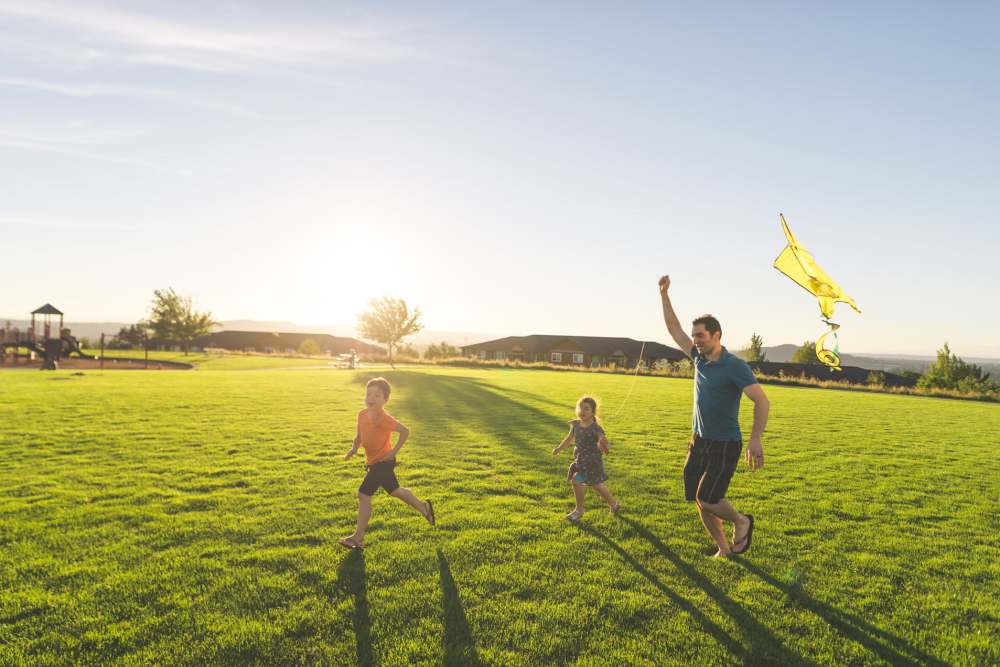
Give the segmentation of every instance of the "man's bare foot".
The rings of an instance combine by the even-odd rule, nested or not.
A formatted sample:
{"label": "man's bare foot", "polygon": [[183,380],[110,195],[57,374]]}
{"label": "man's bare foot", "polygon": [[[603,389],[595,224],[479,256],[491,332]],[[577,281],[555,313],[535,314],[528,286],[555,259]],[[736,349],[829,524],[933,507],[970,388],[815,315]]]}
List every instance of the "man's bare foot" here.
{"label": "man's bare foot", "polygon": [[584,514],[584,510],[580,509],[576,509],[565,516],[567,519],[574,522],[579,520]]}
{"label": "man's bare foot", "polygon": [[363,541],[357,541],[353,535],[351,536],[338,539],[338,543],[346,548],[354,550],[355,549],[363,549]]}
{"label": "man's bare foot", "polygon": [[744,541],[751,525],[748,516],[744,514],[740,514],[740,519],[734,523],[733,534],[733,546],[735,547]]}

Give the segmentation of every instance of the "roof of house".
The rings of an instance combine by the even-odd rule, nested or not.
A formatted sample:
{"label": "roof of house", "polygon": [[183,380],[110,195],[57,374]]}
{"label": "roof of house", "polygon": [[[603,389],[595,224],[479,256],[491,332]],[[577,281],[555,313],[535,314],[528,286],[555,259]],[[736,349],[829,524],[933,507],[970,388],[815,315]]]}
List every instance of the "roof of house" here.
{"label": "roof of house", "polygon": [[[545,353],[558,350],[562,346],[564,350],[579,349],[588,354],[602,356],[612,356],[619,352],[629,357],[638,357],[643,348],[643,341],[638,341],[630,338],[563,335],[537,335],[511,336],[462,347],[464,352],[472,352],[482,350],[523,351],[527,353]],[[643,356],[649,358],[683,359],[685,355],[679,350],[654,341],[646,341]]]}
{"label": "roof of house", "polygon": [[63,315],[63,313],[47,302],[46,304],[35,310],[31,314]]}

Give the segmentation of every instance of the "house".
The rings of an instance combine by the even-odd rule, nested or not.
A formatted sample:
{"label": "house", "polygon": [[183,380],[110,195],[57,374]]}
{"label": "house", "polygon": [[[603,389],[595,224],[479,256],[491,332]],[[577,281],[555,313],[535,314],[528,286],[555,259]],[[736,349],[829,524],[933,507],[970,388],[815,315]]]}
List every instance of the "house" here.
{"label": "house", "polygon": [[547,362],[555,364],[583,366],[609,366],[630,368],[636,366],[641,352],[643,361],[649,366],[660,360],[679,361],[686,358],[680,350],[652,341],[641,342],[630,338],[554,335],[508,336],[507,337],[462,347],[462,355],[487,360],[516,360],[528,362]]}
{"label": "house", "polygon": [[368,354],[385,355],[385,349],[350,337],[339,337],[326,334],[238,331],[219,331],[195,339],[192,344],[193,349],[218,348],[236,351],[266,353],[297,353],[305,340],[313,340],[323,354],[334,355],[349,353],[353,350],[358,354]]}

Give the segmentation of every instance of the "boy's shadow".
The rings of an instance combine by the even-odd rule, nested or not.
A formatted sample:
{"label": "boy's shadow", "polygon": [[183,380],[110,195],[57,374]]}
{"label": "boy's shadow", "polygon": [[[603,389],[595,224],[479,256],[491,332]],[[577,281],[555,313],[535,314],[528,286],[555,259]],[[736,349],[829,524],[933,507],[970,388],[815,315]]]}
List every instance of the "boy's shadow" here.
{"label": "boy's shadow", "polygon": [[[445,665],[468,665],[477,666],[483,664],[478,655],[459,592],[448,562],[440,547],[437,551],[443,605],[442,616],[444,633],[442,640]],[[354,598],[353,624],[356,640],[356,659],[359,666],[371,666],[375,664],[372,647],[371,630],[364,555],[362,550],[352,550],[339,566],[337,572],[338,583]]]}
{"label": "boy's shadow", "polygon": [[444,629],[443,644],[445,665],[483,665],[478,655],[459,592],[451,572],[449,564],[442,551],[439,547],[437,551],[443,604],[443,625]]}
{"label": "boy's shadow", "polygon": [[[891,664],[944,666],[943,662],[920,651],[899,638],[831,606],[811,598],[797,585],[784,584],[744,558],[736,557],[733,561],[784,593],[801,607],[819,616],[846,639],[857,642]],[[689,563],[683,560],[646,527],[629,517],[621,516],[621,520],[647,541],[662,555],[718,603],[720,607],[745,629],[753,642],[753,638],[760,635],[762,625]],[[764,629],[765,633],[772,641],[781,644],[779,640]]]}
{"label": "boy's shadow", "polygon": [[371,637],[371,626],[367,596],[367,586],[364,555],[362,550],[352,550],[337,569],[337,580],[354,598],[353,624],[356,640],[356,649],[357,665],[368,666],[374,665]]}

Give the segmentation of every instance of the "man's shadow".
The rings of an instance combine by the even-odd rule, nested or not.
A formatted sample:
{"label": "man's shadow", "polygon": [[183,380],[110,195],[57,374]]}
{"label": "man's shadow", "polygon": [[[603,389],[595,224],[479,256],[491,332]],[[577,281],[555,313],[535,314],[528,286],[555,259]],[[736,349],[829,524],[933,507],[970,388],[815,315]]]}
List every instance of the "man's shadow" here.
{"label": "man's shadow", "polygon": [[746,651],[739,641],[700,610],[693,603],[676,592],[665,584],[660,579],[622,547],[602,532],[582,522],[574,522],[573,525],[583,532],[597,539],[617,553],[629,566],[646,579],[683,611],[700,624],[703,629],[730,652],[733,656],[744,656]]}
{"label": "man's shadow", "polygon": [[820,617],[846,639],[859,643],[889,663],[896,665],[931,665],[937,667],[944,667],[947,663],[920,650],[908,642],[853,615],[809,596],[798,582],[792,583],[782,582],[747,560],[738,559],[739,565],[765,582],[783,592],[792,602]]}
{"label": "man's shadow", "polygon": [[337,573],[338,582],[354,599],[353,625],[356,639],[356,649],[357,665],[368,666],[374,665],[371,636],[371,626],[367,596],[367,584],[364,555],[362,550],[358,549],[351,551],[338,568]]}
{"label": "man's shadow", "polygon": [[[943,666],[945,663],[917,649],[903,640],[860,619],[820,601],[810,598],[800,586],[781,582],[744,558],[739,557],[732,559],[739,565],[781,591],[801,607],[819,616],[846,639],[859,643],[889,663],[896,665],[926,665]],[[635,520],[622,515],[620,519],[647,541],[682,573],[719,604],[720,608],[734,619],[752,638],[760,637],[762,627],[769,640],[781,644],[779,640],[707,578],[691,565],[680,557],[644,526]]]}

